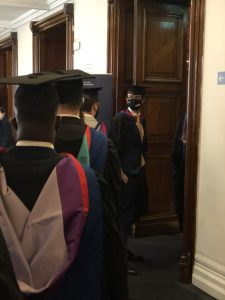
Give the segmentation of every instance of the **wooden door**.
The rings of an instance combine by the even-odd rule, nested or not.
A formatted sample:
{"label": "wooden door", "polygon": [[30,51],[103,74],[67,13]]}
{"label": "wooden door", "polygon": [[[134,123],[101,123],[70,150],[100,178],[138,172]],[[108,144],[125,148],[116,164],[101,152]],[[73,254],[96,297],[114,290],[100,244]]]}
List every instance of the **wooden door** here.
{"label": "wooden door", "polygon": [[[7,70],[6,55],[5,50],[1,50],[0,53],[0,77],[6,77],[7,75]],[[7,86],[5,85],[1,85],[0,88],[0,106],[5,107],[3,108],[7,109],[7,99],[8,101],[7,92]]]}
{"label": "wooden door", "polygon": [[40,33],[40,71],[44,71],[61,70],[66,69],[66,25],[67,24],[63,23],[61,24],[56,26],[50,29],[44,31]]}
{"label": "wooden door", "polygon": [[135,4],[135,17],[137,21],[135,24],[135,31],[134,80],[136,84],[146,87],[146,97],[143,112],[146,122],[147,152],[146,166],[149,195],[149,215],[144,218],[136,225],[136,233],[143,234],[153,232],[167,232],[177,230],[178,226],[174,203],[173,178],[172,157],[174,136],[178,120],[182,112],[186,111],[186,40],[187,14],[185,6],[157,2],[144,0],[137,0]]}
{"label": "wooden door", "polygon": [[66,3],[63,10],[58,12],[43,20],[36,22],[31,22],[31,28],[33,35],[33,71],[35,72],[56,70],[59,69],[73,69],[73,41],[74,37],[73,26],[73,13],[74,9],[72,3]]}
{"label": "wooden door", "polygon": [[[0,77],[9,77],[16,76],[17,74],[17,59],[18,61],[17,54],[17,33],[15,32],[11,32],[8,38],[6,38],[2,40],[0,40]],[[6,109],[8,117],[12,117],[13,115],[13,96],[15,89],[16,88],[10,85],[6,86],[7,85],[1,85],[0,88],[0,105],[4,107]]]}

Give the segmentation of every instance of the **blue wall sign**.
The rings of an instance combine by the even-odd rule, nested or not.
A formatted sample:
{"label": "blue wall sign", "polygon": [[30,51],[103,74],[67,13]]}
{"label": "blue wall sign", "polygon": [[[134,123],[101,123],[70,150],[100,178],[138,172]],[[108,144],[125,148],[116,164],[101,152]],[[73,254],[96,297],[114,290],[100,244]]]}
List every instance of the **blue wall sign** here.
{"label": "blue wall sign", "polygon": [[225,83],[225,71],[221,72],[218,72],[217,83],[219,85],[224,85]]}

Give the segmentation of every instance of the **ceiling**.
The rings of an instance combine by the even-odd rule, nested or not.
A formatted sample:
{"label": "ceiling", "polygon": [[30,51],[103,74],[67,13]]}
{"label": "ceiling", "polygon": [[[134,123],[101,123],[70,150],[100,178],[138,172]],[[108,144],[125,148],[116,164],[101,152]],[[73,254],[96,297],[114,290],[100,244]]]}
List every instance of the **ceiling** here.
{"label": "ceiling", "polygon": [[67,1],[51,0],[0,0],[0,38],[1,38],[25,23],[30,21],[55,7],[61,3]]}

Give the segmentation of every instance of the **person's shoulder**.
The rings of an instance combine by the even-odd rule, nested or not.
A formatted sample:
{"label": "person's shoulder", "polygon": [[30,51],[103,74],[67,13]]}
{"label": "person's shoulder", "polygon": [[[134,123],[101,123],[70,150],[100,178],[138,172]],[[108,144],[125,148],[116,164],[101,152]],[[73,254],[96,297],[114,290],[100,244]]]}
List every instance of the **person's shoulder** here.
{"label": "person's shoulder", "polygon": [[0,165],[2,161],[5,157],[12,155],[11,154],[11,153],[13,150],[15,146],[12,146],[8,148],[2,147],[0,145]]}
{"label": "person's shoulder", "polygon": [[[95,146],[98,146],[100,147],[100,145],[107,143],[107,138],[102,132],[98,131],[97,131],[93,128],[90,127],[91,137],[93,141]],[[98,145],[97,144],[98,142]]]}

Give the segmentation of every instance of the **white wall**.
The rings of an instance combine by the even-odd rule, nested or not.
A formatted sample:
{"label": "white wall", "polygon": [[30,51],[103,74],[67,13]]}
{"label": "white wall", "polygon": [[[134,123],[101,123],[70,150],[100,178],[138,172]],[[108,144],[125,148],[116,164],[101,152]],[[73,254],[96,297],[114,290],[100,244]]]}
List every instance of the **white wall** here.
{"label": "white wall", "polygon": [[18,36],[18,75],[22,75],[30,73],[32,73],[33,68],[32,53],[32,32],[31,32],[29,23],[22,26],[17,30]]}
{"label": "white wall", "polygon": [[75,38],[75,48],[80,42],[80,49],[74,51],[74,67],[80,69],[84,70],[91,73],[106,73],[107,63],[107,0],[76,0],[74,4]]}
{"label": "white wall", "polygon": [[202,106],[200,141],[198,189],[197,224],[197,230],[196,253],[193,277],[193,283],[213,296],[218,299],[225,299],[225,85],[217,85],[217,75],[218,71],[225,71],[225,37],[224,30],[225,4],[225,0],[206,0],[205,31],[203,67]]}
{"label": "white wall", "polygon": [[[96,74],[106,73],[107,63],[107,1],[103,0],[76,0],[74,3],[74,35],[75,41],[74,45],[75,47],[80,43],[80,50],[74,50],[74,68],[78,68],[91,73],[98,73]],[[17,29],[18,33],[18,74],[21,75],[33,72],[32,71],[32,34],[29,22]],[[39,20],[43,18],[36,18]]]}

